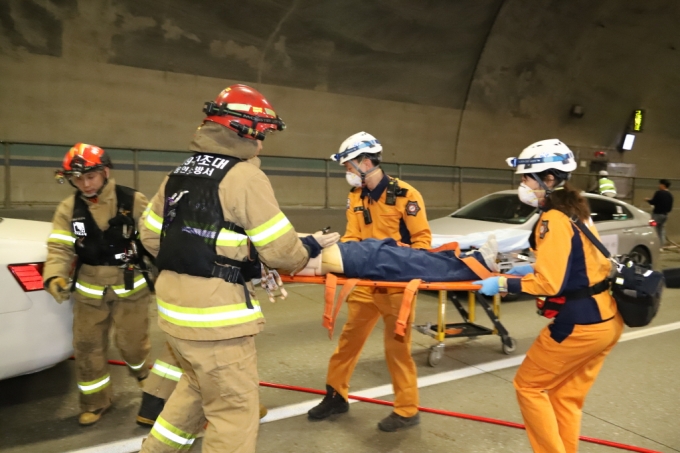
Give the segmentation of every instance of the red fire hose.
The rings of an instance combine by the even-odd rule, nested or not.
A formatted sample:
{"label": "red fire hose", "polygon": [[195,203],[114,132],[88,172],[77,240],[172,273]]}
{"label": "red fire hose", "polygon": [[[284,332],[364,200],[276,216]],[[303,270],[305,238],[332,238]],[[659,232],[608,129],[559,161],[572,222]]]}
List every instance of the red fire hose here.
{"label": "red fire hose", "polygon": [[[525,429],[524,425],[517,423],[496,419],[444,410],[422,407],[417,408],[422,412],[464,419],[514,428]],[[630,445],[584,436],[578,437],[582,441],[606,446],[639,453],[662,453],[658,451]],[[265,382],[261,381],[260,386],[301,392],[320,395],[325,395],[327,391],[317,389]],[[381,405],[388,406],[393,406],[394,403],[388,401],[352,395],[348,395],[349,399]],[[126,362],[114,360],[109,360],[108,364],[126,366]]]}

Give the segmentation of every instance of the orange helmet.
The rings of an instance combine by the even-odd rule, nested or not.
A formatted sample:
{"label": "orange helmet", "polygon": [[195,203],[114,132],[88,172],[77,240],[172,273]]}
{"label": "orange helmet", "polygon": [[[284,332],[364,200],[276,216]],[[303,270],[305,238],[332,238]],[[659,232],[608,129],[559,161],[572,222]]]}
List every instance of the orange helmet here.
{"label": "orange helmet", "polygon": [[113,166],[108,154],[101,148],[96,146],[82,143],[76,143],[66,154],[62,163],[62,169],[57,170],[57,179],[62,179],[69,176],[79,176],[85,173],[101,170],[105,167],[113,168]]}
{"label": "orange helmet", "polygon": [[204,121],[216,122],[236,132],[240,136],[251,139],[265,140],[265,132],[275,130],[285,130],[285,124],[275,112],[270,104],[261,93],[246,85],[237,84],[226,88],[218,95],[214,102],[206,102],[203,110],[207,116]]}

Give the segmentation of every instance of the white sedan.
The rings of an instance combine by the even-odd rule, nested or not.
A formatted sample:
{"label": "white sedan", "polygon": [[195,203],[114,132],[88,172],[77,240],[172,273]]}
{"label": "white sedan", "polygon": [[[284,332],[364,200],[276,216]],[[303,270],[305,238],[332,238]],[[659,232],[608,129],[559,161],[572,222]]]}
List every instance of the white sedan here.
{"label": "white sedan", "polygon": [[68,358],[73,353],[72,340],[72,300],[59,304],[43,289],[42,276],[42,267],[47,255],[47,238],[51,230],[51,223],[34,221],[0,218],[0,379],[36,372],[54,365]]}
{"label": "white sedan", "polygon": [[[501,252],[528,248],[529,235],[539,216],[536,209],[521,202],[515,190],[506,190],[487,195],[468,204],[446,217],[429,221],[433,236],[433,247],[442,242],[458,241],[464,249],[465,245],[479,247],[484,243],[489,234],[494,233],[497,237]],[[659,256],[659,239],[654,229],[655,223],[648,213],[620,200],[593,194],[582,193],[590,205],[592,218],[595,223],[603,243],[613,255],[627,255],[640,264],[657,265]]]}

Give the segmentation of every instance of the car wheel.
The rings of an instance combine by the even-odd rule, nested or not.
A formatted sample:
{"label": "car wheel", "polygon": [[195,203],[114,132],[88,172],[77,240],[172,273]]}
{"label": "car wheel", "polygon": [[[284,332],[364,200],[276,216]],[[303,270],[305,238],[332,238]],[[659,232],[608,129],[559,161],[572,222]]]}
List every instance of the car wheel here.
{"label": "car wheel", "polygon": [[639,265],[646,265],[651,266],[652,264],[650,255],[646,248],[640,246],[636,246],[628,255],[629,259],[635,263]]}

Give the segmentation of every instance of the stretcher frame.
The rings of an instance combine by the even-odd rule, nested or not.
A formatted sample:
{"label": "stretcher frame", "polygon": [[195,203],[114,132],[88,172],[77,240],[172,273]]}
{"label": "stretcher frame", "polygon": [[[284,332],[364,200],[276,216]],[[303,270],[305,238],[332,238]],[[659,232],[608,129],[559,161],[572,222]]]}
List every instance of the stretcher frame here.
{"label": "stretcher frame", "polygon": [[[497,335],[501,337],[502,351],[506,354],[511,354],[516,348],[516,342],[500,321],[500,295],[493,296],[491,303],[482,295],[477,292],[482,286],[467,282],[421,282],[418,286],[418,290],[429,290],[438,292],[438,311],[436,324],[413,325],[412,327],[421,333],[431,337],[438,343],[430,347],[430,352],[428,356],[428,364],[433,367],[440,362],[445,345],[444,340],[448,338],[458,338],[462,337],[473,338],[486,335]],[[467,311],[456,297],[452,296],[451,301],[463,319],[461,323],[446,323],[446,308],[449,291],[454,292],[468,292],[468,306]],[[282,282],[291,283],[326,284],[326,276],[293,276],[281,275]],[[359,280],[355,286],[391,288],[406,288],[409,282],[398,282]],[[480,304],[495,327],[491,328],[475,324],[476,312],[476,301]],[[342,285],[349,279],[343,276],[337,276],[337,284]],[[452,329],[460,329],[455,333],[446,333]]]}

